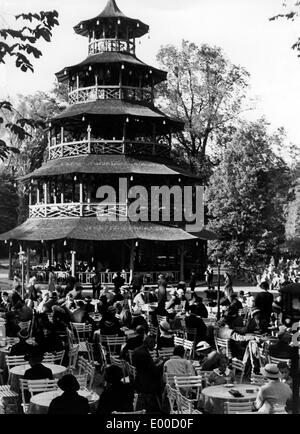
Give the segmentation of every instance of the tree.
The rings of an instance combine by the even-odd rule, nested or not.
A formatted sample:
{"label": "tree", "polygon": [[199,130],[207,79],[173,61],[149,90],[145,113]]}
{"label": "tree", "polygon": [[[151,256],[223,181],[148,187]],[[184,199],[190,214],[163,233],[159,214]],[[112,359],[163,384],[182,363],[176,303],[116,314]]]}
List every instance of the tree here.
{"label": "tree", "polygon": [[14,187],[14,182],[13,178],[6,173],[0,173],[0,183],[1,187],[0,192],[0,233],[4,233],[16,225],[17,219],[18,196]]}
{"label": "tree", "polygon": [[220,239],[210,244],[210,255],[214,258],[221,256],[228,263],[234,266],[254,266],[267,256],[278,253],[279,247],[285,240],[285,229],[286,209],[288,201],[293,199],[292,179],[292,172],[282,158],[276,155],[272,150],[274,139],[278,140],[278,134],[275,138],[267,133],[267,123],[262,119],[253,123],[241,121],[234,134],[231,141],[223,151],[222,161],[211,177],[207,193],[209,215],[212,227],[219,233]]}
{"label": "tree", "polygon": [[[29,70],[33,73],[34,69],[29,56],[37,58],[41,57],[42,53],[35,45],[40,40],[51,41],[52,33],[52,29],[58,24],[58,12],[54,10],[45,12],[22,14],[16,16],[16,20],[23,19],[23,27],[17,30],[13,29],[0,29],[0,36],[5,40],[0,42],[0,63],[5,64],[5,58],[8,56],[15,58],[16,67],[21,69],[24,73]],[[20,116],[18,112],[14,109],[10,101],[0,101],[0,125],[4,125],[5,131],[1,131],[0,148],[0,160],[5,160],[11,152],[18,153],[18,149],[7,144],[6,136],[8,132],[16,136],[17,139],[22,140],[31,136],[27,128],[35,128],[40,126],[40,123],[34,120]],[[4,123],[9,113],[15,113],[17,116],[13,122],[8,122]]]}
{"label": "tree", "polygon": [[[272,21],[283,18],[293,21],[299,17],[300,11],[300,3],[298,0],[296,1],[292,1],[288,0],[283,3],[283,12],[272,17],[268,20]],[[300,52],[300,36],[297,41],[293,44],[291,48]],[[298,57],[300,57],[300,53],[299,52]]]}
{"label": "tree", "polygon": [[199,48],[196,44],[183,40],[180,50],[171,44],[160,48],[157,58],[162,67],[168,71],[168,81],[160,85],[158,92],[158,102],[162,108],[172,115],[185,122],[185,131],[176,135],[178,143],[176,148],[177,154],[183,156],[189,164],[191,170],[201,175],[207,180],[211,169],[211,160],[209,148],[221,131],[241,113],[249,73],[244,68],[233,65],[224,55],[220,48],[203,45]]}

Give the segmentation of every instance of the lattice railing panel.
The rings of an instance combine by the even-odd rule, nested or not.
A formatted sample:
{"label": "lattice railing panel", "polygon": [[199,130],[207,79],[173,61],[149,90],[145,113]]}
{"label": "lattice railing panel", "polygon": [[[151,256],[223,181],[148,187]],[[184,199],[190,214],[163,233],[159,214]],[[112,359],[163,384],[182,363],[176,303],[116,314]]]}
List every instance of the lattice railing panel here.
{"label": "lattice railing panel", "polygon": [[98,217],[96,216],[105,217],[111,217],[115,216],[128,217],[128,209],[127,204],[107,204],[95,203],[91,204],[71,203],[64,203],[60,204],[51,204],[29,205],[29,218],[66,218],[89,217]]}
{"label": "lattice railing panel", "polygon": [[89,45],[89,54],[94,54],[104,52],[129,52],[133,54],[135,53],[135,47],[133,42],[131,41],[122,40],[118,39],[100,39],[102,40],[98,40],[92,41]]}
{"label": "lattice railing panel", "polygon": [[75,104],[90,101],[94,101],[100,99],[119,99],[139,101],[144,101],[149,103],[153,103],[153,95],[151,90],[138,88],[139,87],[99,86],[91,86],[91,87],[75,89],[69,93],[69,104]]}

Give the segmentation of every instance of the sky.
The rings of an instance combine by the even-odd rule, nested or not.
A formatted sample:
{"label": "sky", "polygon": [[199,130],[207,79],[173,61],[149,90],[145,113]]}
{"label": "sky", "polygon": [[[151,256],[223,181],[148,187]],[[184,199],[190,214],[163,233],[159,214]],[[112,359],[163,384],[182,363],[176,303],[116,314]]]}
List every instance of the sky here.
{"label": "sky", "polygon": [[[270,17],[282,11],[282,0],[117,0],[118,7],[128,16],[142,20],[150,26],[150,40],[146,34],[141,40],[141,44],[137,46],[137,57],[153,66],[157,66],[156,55],[161,45],[172,44],[179,46],[183,38],[199,45],[204,44],[221,47],[232,63],[245,67],[251,75],[249,96],[255,100],[255,109],[246,115],[251,120],[264,115],[274,130],[282,126],[286,129],[289,140],[300,147],[300,124],[299,120],[300,108],[300,59],[290,46],[300,37],[300,20],[293,22],[284,20],[268,21]],[[106,5],[106,0],[0,0],[0,28],[19,26],[13,16],[23,12],[33,12],[56,9],[59,13],[60,26],[54,29],[52,43],[41,42],[38,47],[43,53],[43,57],[33,62],[36,71],[24,73],[17,69],[10,60],[0,66],[0,97],[31,94],[39,90],[48,91],[52,89],[55,79],[54,74],[66,66],[77,63],[87,57],[87,39],[75,34],[73,28],[79,21],[97,16]]]}

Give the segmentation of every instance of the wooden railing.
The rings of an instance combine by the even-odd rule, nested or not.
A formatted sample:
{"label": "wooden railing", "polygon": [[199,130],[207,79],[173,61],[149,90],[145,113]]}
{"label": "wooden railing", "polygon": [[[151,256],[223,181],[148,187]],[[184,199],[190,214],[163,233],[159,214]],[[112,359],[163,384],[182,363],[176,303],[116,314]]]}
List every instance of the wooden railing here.
{"label": "wooden railing", "polygon": [[69,93],[69,104],[75,104],[90,101],[100,100],[104,99],[108,99],[137,101],[141,101],[149,103],[153,103],[153,95],[152,91],[146,88],[142,88],[130,86],[98,86],[94,86],[79,88],[74,90]]}
{"label": "wooden railing", "polygon": [[89,43],[89,55],[91,55],[103,52],[128,52],[132,54],[135,54],[135,44],[134,40],[111,39],[101,39],[97,40],[94,40]]}
{"label": "wooden railing", "polygon": [[81,141],[67,142],[49,146],[48,157],[49,160],[53,160],[61,158],[92,154],[100,155],[111,154],[113,155],[117,154],[140,155],[153,155],[165,158],[170,158],[170,149],[168,145],[155,142],[122,140],[90,140],[86,139]]}
{"label": "wooden railing", "polygon": [[29,205],[29,218],[67,218],[90,217],[108,217],[112,216],[123,217],[128,217],[128,209],[127,204],[119,204],[85,203],[58,203],[54,204],[47,204]]}

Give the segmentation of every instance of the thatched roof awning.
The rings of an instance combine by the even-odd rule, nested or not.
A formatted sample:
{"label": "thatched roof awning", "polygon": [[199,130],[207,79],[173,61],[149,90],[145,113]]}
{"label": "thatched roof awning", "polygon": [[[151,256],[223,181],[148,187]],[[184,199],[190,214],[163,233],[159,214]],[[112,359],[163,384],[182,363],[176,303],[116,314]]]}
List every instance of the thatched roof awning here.
{"label": "thatched roof awning", "polygon": [[155,84],[156,84],[167,79],[167,72],[156,68],[149,65],[145,63],[139,59],[135,56],[130,54],[119,52],[104,52],[88,56],[85,60],[79,63],[74,65],[68,66],[64,68],[55,74],[57,78],[60,82],[64,82],[69,80],[71,74],[88,70],[89,66],[121,64],[127,65],[126,68],[131,66],[149,72],[151,69],[153,79]]}
{"label": "thatched roof awning", "polygon": [[88,156],[68,157],[56,160],[50,160],[45,163],[38,169],[19,179],[24,180],[35,178],[81,173],[92,174],[108,174],[131,175],[138,174],[138,175],[177,176],[183,176],[196,179],[199,178],[191,173],[184,170],[177,166],[167,165],[169,164],[144,160],[140,160],[122,155],[86,155]]}
{"label": "thatched roof awning", "polygon": [[15,229],[0,235],[0,240],[10,240],[31,241],[69,239],[107,241],[138,240],[169,242],[196,240],[196,237],[177,227],[148,223],[124,221],[109,221],[101,222],[96,218],[68,218],[64,219],[29,219]]}

